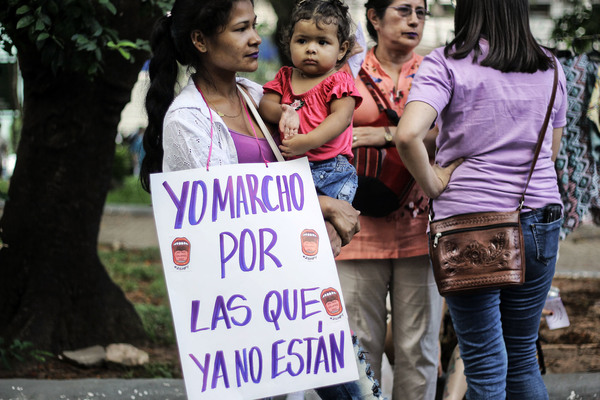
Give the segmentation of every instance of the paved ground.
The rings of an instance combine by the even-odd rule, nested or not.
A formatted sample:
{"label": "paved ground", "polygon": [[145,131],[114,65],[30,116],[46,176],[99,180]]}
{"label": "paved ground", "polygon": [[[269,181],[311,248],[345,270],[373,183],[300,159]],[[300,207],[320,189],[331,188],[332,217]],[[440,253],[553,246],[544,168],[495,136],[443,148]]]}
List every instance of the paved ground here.
{"label": "paved ground", "polygon": [[[118,400],[133,400],[140,399],[156,400],[187,399],[183,380],[163,379],[136,379],[132,380],[118,379],[90,379],[59,381],[33,380],[0,380],[0,400],[93,400],[97,399]],[[117,247],[130,248],[141,248],[158,246],[158,242],[151,209],[150,207],[111,206],[106,209],[102,221],[99,242]],[[557,265],[557,275],[575,277],[600,277],[600,227],[585,223],[561,243],[559,261]],[[581,374],[550,374],[544,376],[551,400],[577,400],[600,399],[600,373]],[[0,203],[0,216],[3,211]],[[313,400],[312,395],[305,398]],[[284,396],[276,400],[284,400]]]}
{"label": "paved ground", "polygon": [[[175,379],[135,379],[131,380],[119,379],[84,379],[82,380],[52,381],[38,380],[0,380],[0,400],[94,400],[98,399],[107,400],[162,400],[187,399],[183,381]],[[600,398],[600,374],[568,374],[554,375],[544,375],[544,380],[548,389],[550,400],[588,400]],[[275,400],[284,400],[286,397],[279,397]],[[310,399],[314,398],[311,394]]]}
{"label": "paved ground", "polygon": [[[92,400],[96,398],[113,399],[127,399],[146,398],[152,400],[186,398],[183,380],[175,379],[136,379],[132,380],[116,379],[90,379],[54,381],[17,379],[15,380],[0,380],[0,400],[51,399],[81,399]],[[548,389],[551,400],[567,399],[565,400],[594,399],[599,398],[598,380],[600,374],[592,374],[578,373],[576,374],[551,374],[544,377],[545,383]],[[296,393],[285,396],[277,396],[274,400],[319,400],[318,396],[313,391],[302,394]]]}
{"label": "paved ground", "polygon": [[117,247],[130,248],[135,248],[158,247],[158,240],[151,206],[106,206],[101,223],[99,238],[100,244],[105,244]]}

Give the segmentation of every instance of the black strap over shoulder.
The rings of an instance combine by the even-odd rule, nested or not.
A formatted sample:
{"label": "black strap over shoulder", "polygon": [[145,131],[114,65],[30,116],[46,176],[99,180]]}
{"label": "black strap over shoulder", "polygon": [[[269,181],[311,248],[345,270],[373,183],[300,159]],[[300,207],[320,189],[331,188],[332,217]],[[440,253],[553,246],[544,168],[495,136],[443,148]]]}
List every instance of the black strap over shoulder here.
{"label": "black strap over shoulder", "polygon": [[371,95],[376,103],[380,112],[384,112],[386,114],[391,125],[397,125],[399,121],[399,117],[396,112],[392,109],[391,105],[388,100],[384,95],[368,73],[362,67],[359,71],[359,77],[369,91]]}

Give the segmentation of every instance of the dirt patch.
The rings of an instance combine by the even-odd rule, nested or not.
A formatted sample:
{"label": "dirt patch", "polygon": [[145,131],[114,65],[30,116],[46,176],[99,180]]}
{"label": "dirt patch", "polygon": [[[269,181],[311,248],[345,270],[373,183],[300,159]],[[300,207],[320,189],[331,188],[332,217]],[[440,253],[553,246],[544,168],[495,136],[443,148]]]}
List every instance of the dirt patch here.
{"label": "dirt patch", "polygon": [[[539,353],[541,369],[548,373],[567,373],[600,372],[600,279],[594,278],[555,278],[552,285],[559,288],[562,301],[565,306],[570,323],[570,327],[550,330],[547,325],[544,317],[540,323],[539,342],[541,349]],[[443,325],[441,339],[442,347],[442,366],[446,369],[448,360],[456,344],[456,337],[451,326]],[[450,319],[446,319],[444,323],[449,323]]]}
{"label": "dirt patch", "polygon": [[130,367],[108,362],[98,366],[90,367],[83,367],[56,357],[48,358],[43,362],[32,361],[20,363],[11,363],[10,369],[0,368],[0,379],[10,379],[14,378],[27,379],[80,379],[95,378],[99,379],[118,378],[124,379],[165,377],[166,378],[182,378],[180,362],[177,346],[157,346],[139,347],[150,354],[150,363],[144,366]]}
{"label": "dirt patch", "polygon": [[569,327],[552,330],[548,329],[546,322],[542,321],[540,332],[540,338],[544,360],[548,373],[599,372],[600,366],[600,279],[575,279],[555,278],[553,285],[559,288],[562,300],[566,308],[570,323]]}
{"label": "dirt patch", "polygon": [[[553,285],[559,288],[571,325],[566,328],[549,330],[543,319],[540,326],[540,336],[542,348],[542,354],[547,373],[600,372],[600,279],[589,278],[581,279],[555,278]],[[79,367],[57,358],[48,359],[44,362],[33,362],[13,364],[10,369],[0,368],[0,378],[55,379],[112,378],[154,378],[159,377],[182,378],[178,351],[176,346],[154,346],[140,347],[150,354],[150,364],[143,367],[124,367],[119,365],[108,363],[98,367],[88,368]]]}

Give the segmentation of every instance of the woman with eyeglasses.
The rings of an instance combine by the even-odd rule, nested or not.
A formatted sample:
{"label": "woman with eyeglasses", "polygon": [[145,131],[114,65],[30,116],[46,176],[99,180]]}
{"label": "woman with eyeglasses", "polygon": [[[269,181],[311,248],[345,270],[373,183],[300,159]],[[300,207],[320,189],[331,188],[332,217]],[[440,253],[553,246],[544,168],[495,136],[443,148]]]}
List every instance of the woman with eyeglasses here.
{"label": "woman with eyeglasses", "polygon": [[[387,295],[391,301],[391,332],[394,350],[390,360],[394,367],[392,399],[435,399],[439,350],[438,338],[442,309],[442,300],[438,293],[429,263],[426,231],[428,219],[428,200],[419,186],[414,184],[405,202],[382,217],[360,215],[361,230],[343,250],[336,260],[351,328],[361,339],[376,377],[380,379],[388,319]],[[368,51],[356,84],[364,101],[354,114],[353,147],[371,146],[395,151],[391,138],[397,124],[397,117],[402,115],[412,80],[423,58],[414,51],[421,41],[428,11],[426,0],[368,0],[366,4],[367,29],[376,45]],[[366,200],[379,201],[380,195],[370,192]],[[430,134],[433,145],[436,130]],[[381,112],[381,107],[390,111]]]}
{"label": "woman with eyeglasses", "polygon": [[[556,57],[537,43],[530,30],[528,0],[457,0],[454,23],[455,38],[447,45],[431,52],[423,61],[414,81],[404,114],[398,126],[395,139],[400,155],[416,180],[433,200],[434,219],[438,220],[462,213],[515,211],[520,203],[547,108],[552,100],[555,72],[558,78],[555,97],[541,149],[528,187],[520,217],[525,249],[525,282],[521,285],[487,289],[467,294],[446,296],[467,378],[467,400],[501,400],[508,399],[544,400],[549,398],[539,370],[536,345],[541,315],[553,277],[557,257],[562,208],[554,162],[560,146],[562,131],[566,123],[567,102],[565,76]],[[429,163],[423,141],[430,125],[437,122],[440,127],[435,165]],[[466,254],[456,252],[455,257],[459,260]]]}

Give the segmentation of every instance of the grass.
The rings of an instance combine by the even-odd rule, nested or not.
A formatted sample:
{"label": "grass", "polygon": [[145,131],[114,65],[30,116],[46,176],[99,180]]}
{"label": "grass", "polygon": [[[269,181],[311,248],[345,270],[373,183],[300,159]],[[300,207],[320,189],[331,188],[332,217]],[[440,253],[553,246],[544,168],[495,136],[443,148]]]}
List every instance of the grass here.
{"label": "grass", "polygon": [[[142,321],[145,330],[151,343],[158,346],[167,346],[176,344],[176,339],[159,249],[155,248],[150,248],[138,250],[116,250],[100,247],[99,256],[113,281],[122,288],[128,298],[133,304]],[[143,375],[154,378],[172,378],[180,376],[178,366],[167,362],[151,362],[143,366]],[[141,374],[136,370],[125,371],[125,377],[129,374]]]}
{"label": "grass", "polygon": [[121,287],[135,307],[142,320],[145,329],[152,343],[162,345],[175,344],[175,337],[172,319],[160,255],[158,248],[151,248],[140,250],[113,250],[106,248],[101,248],[98,255],[114,282]]}
{"label": "grass", "polygon": [[106,201],[107,204],[130,204],[151,205],[151,198],[149,194],[143,190],[139,181],[139,178],[135,176],[126,176],[123,182],[123,184],[109,191]]}
{"label": "grass", "polygon": [[4,179],[0,179],[0,200],[5,200],[7,197],[8,189],[9,185],[9,181]]}
{"label": "grass", "polygon": [[0,339],[0,365],[6,369],[11,369],[13,362],[24,362],[30,360],[35,360],[43,362],[49,357],[53,357],[53,354],[45,351],[34,348],[31,342],[15,340],[11,343],[5,342],[1,336]]}

